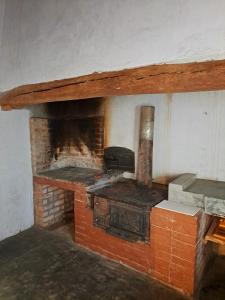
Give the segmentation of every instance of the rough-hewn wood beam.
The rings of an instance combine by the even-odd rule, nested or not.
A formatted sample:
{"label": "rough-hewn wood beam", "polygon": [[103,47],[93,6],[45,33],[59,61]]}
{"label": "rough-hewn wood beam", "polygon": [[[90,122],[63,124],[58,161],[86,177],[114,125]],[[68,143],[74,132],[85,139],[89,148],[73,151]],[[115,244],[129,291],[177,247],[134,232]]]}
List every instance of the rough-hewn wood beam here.
{"label": "rough-hewn wood beam", "polygon": [[97,97],[142,94],[165,93],[172,93],[200,91],[221,90],[225,89],[225,60],[219,60],[217,61],[200,62],[181,64],[173,64],[153,65],[119,71],[97,73],[73,78],[34,84],[24,85],[0,94],[0,105],[3,110],[22,107],[29,105],[58,101],[63,101],[81,99],[85,99]]}

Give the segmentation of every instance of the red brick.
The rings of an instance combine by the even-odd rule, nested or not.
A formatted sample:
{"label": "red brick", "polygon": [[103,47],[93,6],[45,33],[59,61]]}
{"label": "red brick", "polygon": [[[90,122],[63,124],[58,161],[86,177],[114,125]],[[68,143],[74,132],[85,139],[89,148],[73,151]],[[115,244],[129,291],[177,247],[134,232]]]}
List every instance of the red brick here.
{"label": "red brick", "polygon": [[181,242],[180,241],[172,240],[172,255],[176,256],[180,258],[191,262],[195,260],[196,252],[196,247],[193,247],[192,245]]}
{"label": "red brick", "polygon": [[172,255],[171,258],[171,263],[182,267],[182,268],[186,268],[184,269],[191,271],[195,270],[195,260],[190,262],[190,261],[185,260],[176,256]]}
{"label": "red brick", "polygon": [[183,242],[188,243],[186,244],[196,245],[197,241],[197,237],[196,235],[192,235],[181,233],[180,232],[172,231],[172,239]]}
{"label": "red brick", "polygon": [[120,258],[123,263],[126,264],[131,267],[141,272],[147,273],[148,271],[148,267],[146,265],[144,266],[134,262],[135,261],[124,259],[126,258]]}
{"label": "red brick", "polygon": [[106,250],[106,249],[101,247],[101,246],[93,244],[93,243],[84,241],[79,237],[75,240],[82,245],[87,245],[85,246],[92,250],[103,255],[115,260],[120,261],[135,269],[146,273],[147,271],[147,266],[142,266],[144,265],[139,264],[134,261],[124,257],[119,256],[119,255]]}
{"label": "red brick", "polygon": [[82,215],[83,213],[82,209],[83,210],[87,208],[87,203],[78,201],[75,201],[74,205],[75,211],[76,209],[79,210],[77,209],[81,210],[81,213]]}
{"label": "red brick", "polygon": [[161,259],[154,257],[152,263],[153,269],[154,271],[162,274],[166,276],[170,275],[169,274],[170,263],[169,261],[165,261]]}
{"label": "red brick", "polygon": [[151,240],[151,250],[155,252],[154,253],[159,250],[162,250],[168,253],[171,253],[171,242],[166,243],[165,241],[161,240],[157,240],[157,238]]}
{"label": "red brick", "polygon": [[82,232],[86,231],[86,227],[81,225],[82,224],[77,224],[76,227],[76,231],[78,232]]}
{"label": "red brick", "polygon": [[168,261],[168,263],[171,259],[171,252],[166,251],[165,252],[163,248],[161,249],[156,249],[158,248],[154,249],[154,257],[158,259],[165,260],[163,261]]}
{"label": "red brick", "polygon": [[172,227],[172,220],[171,216],[166,216],[162,214],[158,213],[157,214],[154,210],[154,213],[151,213],[151,215],[150,219],[151,225],[154,225],[162,228],[169,229],[169,231]]}
{"label": "red brick", "polygon": [[194,274],[189,272],[185,272],[183,268],[175,264],[173,264],[171,265],[170,278],[170,283],[177,288],[179,288],[183,290],[186,293],[190,295],[194,294],[193,293],[194,287]]}
{"label": "red brick", "polygon": [[157,249],[160,249],[170,253],[171,250],[171,231],[163,229],[159,227],[155,226],[152,225],[151,228],[150,243],[151,247],[157,251]]}
{"label": "red brick", "polygon": [[176,218],[173,219],[172,231],[176,231],[177,232],[182,233],[193,236],[196,236],[197,232],[197,221],[196,219],[189,216],[184,215],[180,214],[177,214]]}
{"label": "red brick", "polygon": [[167,283],[169,283],[169,275],[162,274],[153,270],[151,274],[152,277],[160,281]]}
{"label": "red brick", "polygon": [[88,222],[89,221],[87,217],[82,214],[78,214],[77,212],[76,216],[75,221],[78,225],[80,222],[86,222],[84,221]]}
{"label": "red brick", "polygon": [[190,224],[184,220],[185,221],[181,221],[181,220],[179,221],[175,221],[173,222],[172,231],[177,231],[175,232],[183,233],[188,235],[195,236],[197,235],[197,225],[191,224]]}
{"label": "red brick", "polygon": [[153,207],[152,210],[151,214],[156,214],[157,216],[157,214],[165,217],[171,219],[169,218],[173,219],[174,215],[174,212],[164,209],[155,207]]}
{"label": "red brick", "polygon": [[171,239],[171,231],[154,225],[152,225],[151,228],[151,239],[155,239],[165,241],[165,243],[170,241]]}

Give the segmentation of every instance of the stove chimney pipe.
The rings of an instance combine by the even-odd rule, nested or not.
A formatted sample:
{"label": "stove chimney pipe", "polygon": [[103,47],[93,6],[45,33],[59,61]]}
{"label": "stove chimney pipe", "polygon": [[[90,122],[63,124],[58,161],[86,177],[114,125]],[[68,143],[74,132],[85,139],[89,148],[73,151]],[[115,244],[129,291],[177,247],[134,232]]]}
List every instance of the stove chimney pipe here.
{"label": "stove chimney pipe", "polygon": [[141,106],[140,119],[139,142],[138,158],[137,167],[137,182],[140,184],[146,185],[150,187],[152,187],[152,166],[153,146],[153,142],[154,120],[154,114],[155,108],[152,106]]}

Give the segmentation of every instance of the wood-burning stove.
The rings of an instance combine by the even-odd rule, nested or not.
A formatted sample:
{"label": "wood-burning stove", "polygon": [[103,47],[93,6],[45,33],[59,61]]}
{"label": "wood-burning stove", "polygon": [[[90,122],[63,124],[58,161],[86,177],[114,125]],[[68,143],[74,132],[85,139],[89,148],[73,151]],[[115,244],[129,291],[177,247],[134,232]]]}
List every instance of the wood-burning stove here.
{"label": "wood-burning stove", "polygon": [[[120,178],[118,181],[100,188],[98,188],[90,192],[92,200],[93,216],[93,222],[95,226],[105,229],[107,233],[111,234],[130,241],[147,241],[149,238],[149,216],[151,208],[163,200],[167,198],[167,192],[165,189],[155,188],[149,188],[147,185],[139,184],[136,180]],[[113,171],[119,172],[126,171],[134,171],[134,152],[128,149],[120,147],[110,147],[104,150],[104,164],[106,172]]]}
{"label": "wood-burning stove", "polygon": [[[157,188],[152,185],[152,161],[153,139],[154,117],[154,107],[146,107],[141,107],[140,131],[137,180],[125,179],[121,179],[113,184],[97,189],[92,193],[94,216],[93,222],[95,226],[103,228],[109,233],[131,241],[149,241],[150,213],[151,208],[163,200],[167,198],[167,191],[161,188]],[[110,170],[112,171],[116,170],[121,173],[125,171],[134,172],[135,166],[134,152],[126,148],[118,147],[110,147],[104,150],[104,165],[106,171]]]}
{"label": "wood-burning stove", "polygon": [[95,226],[105,229],[108,233],[130,241],[145,241],[149,240],[149,216],[151,208],[163,200],[167,198],[167,190],[157,187],[149,188],[143,185],[139,185],[136,180],[126,179],[122,179],[112,184],[91,192],[93,200],[93,222]]}

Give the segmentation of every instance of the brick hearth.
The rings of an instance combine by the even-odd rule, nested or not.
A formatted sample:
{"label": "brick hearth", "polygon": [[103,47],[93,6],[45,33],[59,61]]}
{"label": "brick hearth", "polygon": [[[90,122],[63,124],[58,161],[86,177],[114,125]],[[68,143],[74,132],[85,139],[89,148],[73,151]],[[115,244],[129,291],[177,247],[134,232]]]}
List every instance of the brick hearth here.
{"label": "brick hearth", "polygon": [[184,213],[172,211],[165,208],[154,207],[151,212],[150,217],[150,240],[148,243],[140,242],[129,242],[110,235],[100,228],[93,226],[93,212],[89,205],[88,197],[85,184],[78,182],[68,182],[61,180],[53,180],[36,176],[34,179],[36,189],[44,185],[51,185],[63,189],[72,190],[74,193],[75,235],[75,242],[100,254],[125,264],[141,272],[143,272],[189,295],[193,295],[200,281],[207,257],[207,249],[203,241],[203,237],[211,219],[199,210],[196,214],[192,216]]}

